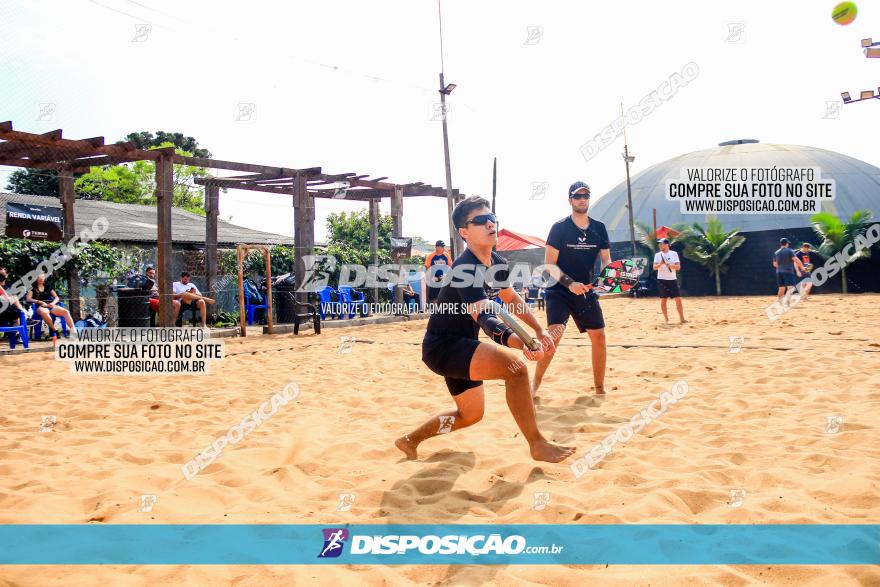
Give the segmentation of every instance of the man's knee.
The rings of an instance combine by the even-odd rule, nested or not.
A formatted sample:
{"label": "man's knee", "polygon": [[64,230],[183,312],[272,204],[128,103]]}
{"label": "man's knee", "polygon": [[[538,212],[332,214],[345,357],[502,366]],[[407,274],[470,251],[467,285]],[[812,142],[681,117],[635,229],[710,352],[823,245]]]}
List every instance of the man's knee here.
{"label": "man's knee", "polygon": [[604,343],[606,339],[604,328],[602,329],[588,330],[589,335],[592,342],[597,343]]}
{"label": "man's knee", "polygon": [[521,360],[512,362],[513,368],[509,368],[504,378],[506,382],[528,382],[528,370]]}
{"label": "man's knee", "polygon": [[484,405],[479,405],[481,406],[469,408],[465,413],[460,410],[461,417],[461,421],[464,426],[469,426],[477,423],[482,420],[484,413]]}

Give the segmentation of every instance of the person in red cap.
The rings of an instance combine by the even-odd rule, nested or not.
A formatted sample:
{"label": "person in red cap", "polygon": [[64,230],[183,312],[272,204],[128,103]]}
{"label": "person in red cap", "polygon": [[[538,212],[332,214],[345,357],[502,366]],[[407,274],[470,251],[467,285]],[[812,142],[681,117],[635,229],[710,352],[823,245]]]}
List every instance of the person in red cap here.
{"label": "person in red cap", "polygon": [[669,239],[663,238],[658,241],[660,251],[654,256],[653,269],[658,272],[657,279],[658,292],[661,299],[661,308],[665,322],[668,323],[667,302],[668,297],[674,299],[681,324],[686,323],[683,312],[683,308],[677,280],[677,273],[681,268],[678,252],[671,250]]}

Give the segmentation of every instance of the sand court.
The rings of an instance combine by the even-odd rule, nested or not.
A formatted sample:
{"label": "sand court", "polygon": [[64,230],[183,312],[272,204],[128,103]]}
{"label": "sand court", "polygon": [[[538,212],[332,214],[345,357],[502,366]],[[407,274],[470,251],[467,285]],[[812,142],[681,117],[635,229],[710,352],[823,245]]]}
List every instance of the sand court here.
{"label": "sand court", "polygon": [[[226,357],[202,376],[72,376],[47,353],[2,357],[4,414],[0,418],[0,515],[3,523],[226,524],[454,523],[459,524],[672,524],[877,523],[880,518],[880,446],[876,441],[880,421],[878,295],[812,297],[771,325],[766,316],[767,297],[687,298],[689,324],[664,326],[656,299],[604,301],[608,346],[607,399],[590,397],[589,338],[570,329],[545,377],[537,406],[539,427],[552,441],[576,446],[578,459],[678,381],[687,381],[688,393],[577,479],[568,462],[553,464],[533,462],[505,403],[502,382],[486,382],[486,415],[477,425],[423,442],[418,461],[406,461],[392,442],[431,413],[453,405],[442,379],[422,365],[420,346],[425,320],[326,331],[321,335],[277,335],[225,340]],[[0,585],[50,585],[233,582],[237,584],[471,584],[538,585],[629,584],[675,585],[699,575],[700,585],[780,584],[863,585],[880,583],[878,567],[656,566],[337,566],[114,566],[0,567]],[[299,393],[187,481],[180,467],[290,383],[298,384]],[[353,336],[356,342],[346,351],[339,338]]]}

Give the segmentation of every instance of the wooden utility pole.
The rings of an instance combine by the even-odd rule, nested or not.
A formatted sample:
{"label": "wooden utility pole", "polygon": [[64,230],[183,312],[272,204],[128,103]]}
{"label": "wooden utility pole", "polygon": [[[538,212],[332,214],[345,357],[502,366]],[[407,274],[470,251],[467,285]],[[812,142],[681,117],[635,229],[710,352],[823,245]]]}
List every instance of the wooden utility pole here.
{"label": "wooden utility pole", "polygon": [[[59,173],[59,193],[63,216],[63,243],[68,244],[76,234],[74,206],[74,180],[72,171],[69,166],[64,166]],[[69,293],[68,308],[75,322],[82,318],[80,304],[80,282],[78,273],[72,259],[68,259],[65,268]]]}
{"label": "wooden utility pole", "polygon": [[[370,245],[371,263],[374,269],[377,270],[378,264],[378,235],[379,213],[379,199],[370,199],[369,204],[370,240]],[[372,289],[372,300],[375,304],[379,302],[378,296],[379,292],[378,287],[374,285]]]}
{"label": "wooden utility pole", "polygon": [[[392,236],[402,238],[403,194],[403,187],[399,186],[395,186],[391,199],[392,231]],[[397,304],[401,304],[403,300],[403,293],[400,282],[403,271],[399,269],[398,276],[398,282],[394,290],[394,297],[393,301]],[[401,258],[399,253],[395,252],[394,255],[393,263],[400,263]]]}
{"label": "wooden utility pole", "polygon": [[217,227],[219,211],[219,186],[212,184],[207,184],[205,189],[206,232],[205,245],[206,283],[210,297],[216,299],[218,293],[215,289],[218,270],[218,265],[217,248],[218,244]]}
{"label": "wooden utility pole", "polygon": [[156,167],[155,176],[156,184],[158,236],[157,249],[158,288],[160,296],[158,318],[160,327],[174,327],[174,320],[172,300],[173,296],[172,285],[173,275],[172,240],[173,159],[168,156],[162,156],[156,160]]}

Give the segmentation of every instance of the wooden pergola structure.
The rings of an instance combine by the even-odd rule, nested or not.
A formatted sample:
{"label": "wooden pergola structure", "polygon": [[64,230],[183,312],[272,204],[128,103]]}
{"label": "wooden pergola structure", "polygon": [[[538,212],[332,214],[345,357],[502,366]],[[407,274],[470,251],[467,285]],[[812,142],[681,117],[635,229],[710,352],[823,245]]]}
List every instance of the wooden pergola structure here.
{"label": "wooden pergola structure", "polygon": [[[103,137],[75,140],[63,138],[60,128],[40,135],[13,130],[12,122],[0,122],[0,165],[51,170],[59,172],[59,196],[64,218],[64,239],[66,243],[75,235],[74,198],[74,174],[87,173],[92,166],[111,165],[141,160],[155,161],[156,166],[158,287],[160,296],[158,324],[164,327],[173,326],[172,291],[172,228],[173,164],[246,173],[229,177],[196,178],[196,183],[205,187],[206,232],[205,239],[207,290],[213,291],[218,271],[217,242],[217,226],[220,188],[240,189],[291,196],[294,213],[295,272],[297,289],[301,286],[305,270],[304,256],[314,254],[315,197],[369,202],[370,244],[373,265],[378,262],[378,236],[379,200],[390,197],[393,225],[392,236],[402,237],[403,198],[425,196],[447,198],[446,189],[420,183],[398,184],[385,181],[387,177],[372,178],[354,173],[325,174],[320,167],[296,169],[177,155],[172,148],[145,150],[128,141],[107,145]],[[74,270],[68,266],[72,314],[79,316],[79,279]],[[453,197],[456,202],[465,197],[453,189]],[[332,188],[343,183],[348,187],[343,191]],[[296,295],[299,301],[305,301],[305,293]]]}

